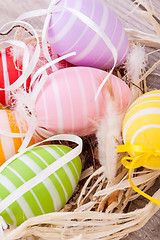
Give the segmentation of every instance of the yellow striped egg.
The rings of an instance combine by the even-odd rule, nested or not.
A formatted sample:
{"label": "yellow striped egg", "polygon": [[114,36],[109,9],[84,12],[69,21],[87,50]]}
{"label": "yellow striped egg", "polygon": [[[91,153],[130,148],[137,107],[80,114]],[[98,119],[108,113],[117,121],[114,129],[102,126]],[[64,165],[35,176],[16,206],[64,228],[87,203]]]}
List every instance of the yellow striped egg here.
{"label": "yellow striped egg", "polygon": [[[149,149],[154,150],[160,149],[160,90],[155,90],[157,91],[152,91],[145,94],[140,97],[135,101],[133,103],[128,110],[125,116],[123,126],[123,139],[125,144],[134,144],[148,147]],[[133,153],[135,154],[130,153],[131,156],[137,154]]]}
{"label": "yellow striped egg", "polygon": [[125,116],[123,126],[123,137],[125,144],[137,144],[141,145],[146,146],[152,149],[159,149],[160,147],[160,143],[159,139],[160,133],[160,90],[156,90],[158,91],[152,91],[145,94],[144,94],[135,101],[133,103],[128,110]]}
{"label": "yellow striped egg", "polygon": [[[125,144],[139,144],[137,145],[145,146],[152,150],[155,150],[160,149],[160,140],[159,142],[160,136],[160,90],[155,90],[157,91],[152,91],[145,94],[144,94],[135,101],[133,103],[128,110],[125,116],[123,124],[123,139]],[[132,153],[129,154],[132,156]],[[136,155],[135,152],[134,155]]]}

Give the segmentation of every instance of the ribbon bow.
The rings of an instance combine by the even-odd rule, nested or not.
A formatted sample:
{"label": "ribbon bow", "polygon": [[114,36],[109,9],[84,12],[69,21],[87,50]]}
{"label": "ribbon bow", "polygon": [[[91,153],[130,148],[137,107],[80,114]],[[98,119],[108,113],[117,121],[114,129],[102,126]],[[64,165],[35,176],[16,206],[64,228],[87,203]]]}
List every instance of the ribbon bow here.
{"label": "ribbon bow", "polygon": [[139,145],[133,144],[127,144],[123,145],[119,145],[117,148],[117,151],[118,153],[123,152],[128,152],[134,157],[128,157],[130,156],[124,157],[123,157],[121,161],[124,166],[128,169],[129,169],[129,181],[132,188],[137,192],[146,198],[150,200],[159,205],[160,205],[160,200],[158,200],[145,193],[142,191],[132,182],[131,177],[131,171],[136,168],[143,166],[147,168],[156,170],[160,169],[160,149],[153,150],[146,146]]}

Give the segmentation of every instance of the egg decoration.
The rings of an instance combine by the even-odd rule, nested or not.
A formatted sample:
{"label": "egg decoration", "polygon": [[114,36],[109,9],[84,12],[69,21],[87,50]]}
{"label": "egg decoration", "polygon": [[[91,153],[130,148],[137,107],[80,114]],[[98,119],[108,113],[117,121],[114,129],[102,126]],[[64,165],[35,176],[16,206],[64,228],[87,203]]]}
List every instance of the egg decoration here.
{"label": "egg decoration", "polygon": [[[93,67],[103,69],[108,69],[114,66],[114,59],[113,54],[111,50],[111,44],[115,47],[118,56],[116,66],[121,65],[125,60],[128,53],[129,47],[128,39],[123,27],[120,21],[114,13],[100,0],[89,0],[85,1],[81,0],[77,1],[73,0],[60,0],[55,2],[55,12],[53,9],[48,28],[48,40],[52,49],[53,48],[60,56],[75,51],[76,55],[69,58],[66,60],[75,65]],[[95,32],[99,30],[103,32],[110,43],[107,45],[98,32]],[[78,15],[84,14],[88,19],[84,19],[86,18]],[[90,25],[95,26],[91,29],[88,23],[91,22]]]}
{"label": "egg decoration", "polygon": [[[55,134],[64,133],[70,133],[82,136],[88,135],[96,132],[98,122],[105,114],[107,101],[109,101],[110,96],[107,88],[107,84],[102,90],[99,95],[95,101],[95,96],[98,89],[101,83],[108,73],[104,71],[95,68],[81,67],[72,67],[70,68],[62,69],[51,74],[46,81],[38,95],[35,104],[35,113],[34,113],[37,118],[39,125],[47,129]],[[107,82],[111,84],[114,96],[115,96],[118,110],[121,110],[126,108],[130,102],[131,98],[131,93],[129,88],[127,84],[116,76],[112,75]]]}
{"label": "egg decoration", "polygon": [[[147,168],[151,168],[155,169],[160,168],[159,160],[160,156],[160,151],[159,153],[160,145],[159,137],[160,135],[160,90],[155,90],[157,91],[152,91],[145,94],[141,96],[135,101],[133,103],[128,110],[124,119],[123,128],[123,136],[124,142],[126,146],[129,144],[133,145],[132,149],[133,151],[129,150],[129,154],[133,157],[141,156],[142,155],[140,163]],[[138,148],[142,149],[138,151],[134,151],[134,146],[138,144]]]}
{"label": "egg decoration", "polygon": [[[12,110],[6,109],[0,109],[0,164],[1,166],[4,162],[17,153],[22,143],[24,136],[13,136],[13,134],[19,134],[26,133],[28,128],[26,123],[17,112]],[[32,138],[30,141],[29,145],[31,145],[37,141],[37,139],[33,137]]]}
{"label": "egg decoration", "polygon": [[[7,223],[13,225],[19,225],[29,218],[56,211],[59,211],[66,203],[72,195],[79,180],[81,172],[82,167],[81,160],[79,156],[77,156],[69,162],[52,174],[47,178],[28,191],[19,198],[4,210],[0,214]],[[44,145],[35,147],[29,150],[22,155],[20,157],[16,158],[3,169],[0,174],[0,206],[2,201],[10,194],[15,190],[34,177],[39,174],[54,162],[67,153],[72,150],[70,147],[63,145]]]}
{"label": "egg decoration", "polygon": [[[23,71],[22,72],[23,66],[23,57],[25,57],[23,54],[23,50],[20,48],[16,46],[12,46],[7,48],[0,51],[0,88],[5,89],[15,82],[22,75]],[[26,89],[27,93],[30,85],[31,79],[31,78],[39,68],[47,64],[47,60],[45,58],[42,50],[42,46],[40,46],[40,54],[39,59],[34,70],[27,80],[25,86],[26,84]],[[9,91],[1,90],[0,91],[0,103],[4,105],[5,106],[10,107],[12,104],[14,100],[13,101],[12,95]],[[60,69],[72,66],[72,65],[64,60],[56,64],[55,63],[56,69]],[[31,58],[32,57],[35,50],[35,44],[28,44],[27,46],[30,53]],[[53,60],[59,57],[53,48],[52,51],[48,46],[49,53],[51,57]],[[53,73],[53,69],[50,68],[47,70],[48,74]]]}

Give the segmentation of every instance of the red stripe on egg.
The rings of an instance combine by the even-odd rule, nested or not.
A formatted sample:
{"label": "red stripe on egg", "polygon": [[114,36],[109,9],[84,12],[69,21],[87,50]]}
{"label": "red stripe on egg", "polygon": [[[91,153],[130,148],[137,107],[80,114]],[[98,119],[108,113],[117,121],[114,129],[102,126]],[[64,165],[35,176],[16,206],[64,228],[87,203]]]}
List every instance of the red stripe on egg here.
{"label": "red stripe on egg", "polygon": [[[0,53],[0,88],[4,89],[4,78],[3,69],[2,54],[5,54],[1,52]],[[5,102],[5,91],[1,90],[0,91],[0,104],[1,102],[4,106]]]}
{"label": "red stripe on egg", "polygon": [[12,55],[11,54],[11,47],[10,47],[6,49],[6,55],[7,65],[9,80],[9,85],[13,84],[19,77],[21,75],[19,69],[21,70],[22,68],[22,64],[18,64],[16,67],[17,61],[14,63],[14,60]]}

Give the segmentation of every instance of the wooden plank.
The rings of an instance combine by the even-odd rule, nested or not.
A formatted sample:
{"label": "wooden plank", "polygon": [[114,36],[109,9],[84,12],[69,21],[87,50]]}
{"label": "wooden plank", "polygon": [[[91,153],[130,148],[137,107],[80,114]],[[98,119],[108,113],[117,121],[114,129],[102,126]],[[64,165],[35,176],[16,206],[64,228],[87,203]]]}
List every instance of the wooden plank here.
{"label": "wooden plank", "polygon": [[[132,11],[135,6],[131,0],[113,0],[115,1],[107,0],[102,0],[117,14],[123,23],[124,27],[127,28],[139,29],[140,30],[149,33],[154,33],[152,29],[148,27],[146,23],[141,19],[137,13],[132,13]],[[0,27],[4,24],[9,21],[14,20],[21,14],[27,11],[33,10],[41,8],[47,8],[49,4],[50,0],[27,0],[23,1],[17,0],[12,1],[10,0],[6,0],[4,1],[0,1]],[[139,239],[144,240],[160,240],[160,211],[158,211],[142,229],[136,232],[129,234],[130,235],[124,239],[126,240],[135,240]],[[156,75],[152,75],[147,78],[148,85],[154,88],[160,88],[160,77]],[[149,67],[156,61],[160,58],[160,51],[149,56]],[[34,19],[30,21],[37,28],[42,28],[43,25],[44,17],[38,19]],[[153,5],[156,11],[159,11],[160,16],[160,4],[159,0],[152,0]],[[160,186],[160,178],[156,183],[155,188]],[[160,74],[160,67],[158,67],[154,73]],[[147,53],[155,49],[147,48]],[[148,3],[151,0],[147,0]],[[139,204],[139,201],[136,202]]]}

